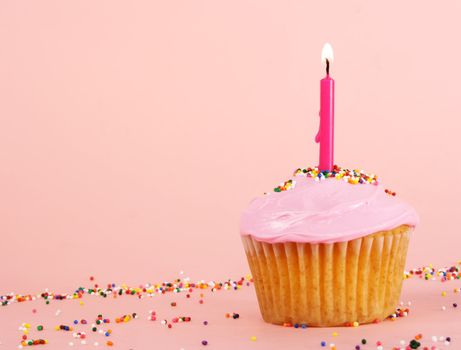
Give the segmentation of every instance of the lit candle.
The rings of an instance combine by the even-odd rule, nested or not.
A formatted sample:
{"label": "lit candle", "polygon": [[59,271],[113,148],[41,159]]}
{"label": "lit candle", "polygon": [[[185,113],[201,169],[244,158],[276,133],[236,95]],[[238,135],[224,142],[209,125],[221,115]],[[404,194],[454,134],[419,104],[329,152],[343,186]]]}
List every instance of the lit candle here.
{"label": "lit candle", "polygon": [[329,74],[330,64],[333,60],[333,50],[330,44],[326,43],[323,48],[322,53],[322,62],[326,64],[326,77],[320,81],[320,124],[318,133],[315,139],[316,142],[320,144],[319,169],[321,171],[332,171],[334,163],[333,157],[334,145],[334,81]]}

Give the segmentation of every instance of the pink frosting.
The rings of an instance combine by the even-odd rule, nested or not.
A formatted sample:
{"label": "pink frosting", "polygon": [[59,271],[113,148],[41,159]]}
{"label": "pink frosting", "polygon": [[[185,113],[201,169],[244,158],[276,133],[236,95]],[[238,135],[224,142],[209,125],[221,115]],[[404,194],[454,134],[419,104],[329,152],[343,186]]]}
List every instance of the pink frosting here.
{"label": "pink frosting", "polygon": [[271,193],[254,199],[242,215],[241,222],[241,235],[252,235],[255,239],[270,243],[289,242],[330,243],[346,241],[384,230],[389,230],[405,224],[414,227],[419,221],[416,211],[410,206],[398,198],[385,193],[384,189],[378,185],[362,184],[353,185],[341,180],[331,179],[320,181],[315,181],[311,178],[300,176],[292,178],[296,183],[295,188],[287,191]]}

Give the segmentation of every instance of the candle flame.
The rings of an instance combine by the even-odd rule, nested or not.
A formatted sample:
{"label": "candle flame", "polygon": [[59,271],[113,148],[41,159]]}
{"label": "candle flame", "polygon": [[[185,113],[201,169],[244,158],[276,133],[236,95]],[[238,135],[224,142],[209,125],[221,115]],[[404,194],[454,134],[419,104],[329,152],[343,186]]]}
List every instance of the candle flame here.
{"label": "candle flame", "polygon": [[332,62],[334,58],[332,46],[328,43],[325,43],[322,50],[321,59],[322,63],[326,63],[327,59],[330,63]]}

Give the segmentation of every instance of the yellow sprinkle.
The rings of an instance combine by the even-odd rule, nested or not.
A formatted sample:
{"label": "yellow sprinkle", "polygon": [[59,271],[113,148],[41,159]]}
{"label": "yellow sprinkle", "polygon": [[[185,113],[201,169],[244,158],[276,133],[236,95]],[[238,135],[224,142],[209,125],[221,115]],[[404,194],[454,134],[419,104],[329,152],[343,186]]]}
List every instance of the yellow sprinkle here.
{"label": "yellow sprinkle", "polygon": [[256,341],[256,336],[251,336],[250,339],[252,341]]}
{"label": "yellow sprinkle", "polygon": [[354,321],[353,324],[354,327],[358,327],[359,325],[360,324],[356,321]]}
{"label": "yellow sprinkle", "polygon": [[84,306],[84,302],[82,301],[80,301],[79,304],[80,306]]}
{"label": "yellow sprinkle", "polygon": [[334,337],[335,337],[339,334],[337,332],[333,332],[332,335]]}
{"label": "yellow sprinkle", "polygon": [[444,297],[446,296],[446,292],[444,291],[440,294]]}

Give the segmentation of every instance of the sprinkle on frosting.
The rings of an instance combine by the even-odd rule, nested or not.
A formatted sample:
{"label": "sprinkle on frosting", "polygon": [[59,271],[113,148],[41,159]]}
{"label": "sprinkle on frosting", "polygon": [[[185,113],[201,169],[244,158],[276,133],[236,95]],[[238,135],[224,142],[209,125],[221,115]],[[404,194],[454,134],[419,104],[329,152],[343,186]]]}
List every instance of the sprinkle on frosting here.
{"label": "sprinkle on frosting", "polygon": [[395,196],[396,194],[396,192],[394,192],[388,189],[385,189],[385,193],[390,194],[388,195]]}
{"label": "sprinkle on frosting", "polygon": [[[317,181],[322,181],[329,178],[333,178],[337,180],[342,180],[351,184],[367,184],[378,185],[378,179],[376,175],[372,174],[368,174],[361,170],[356,169],[352,170],[340,167],[338,165],[334,165],[332,171],[320,171],[318,167],[299,168],[294,172],[294,176],[301,176],[310,177]],[[278,187],[274,188],[274,192],[280,192],[289,190],[295,188],[296,181],[292,180],[288,180],[280,184]],[[392,191],[390,194],[395,195]]]}

